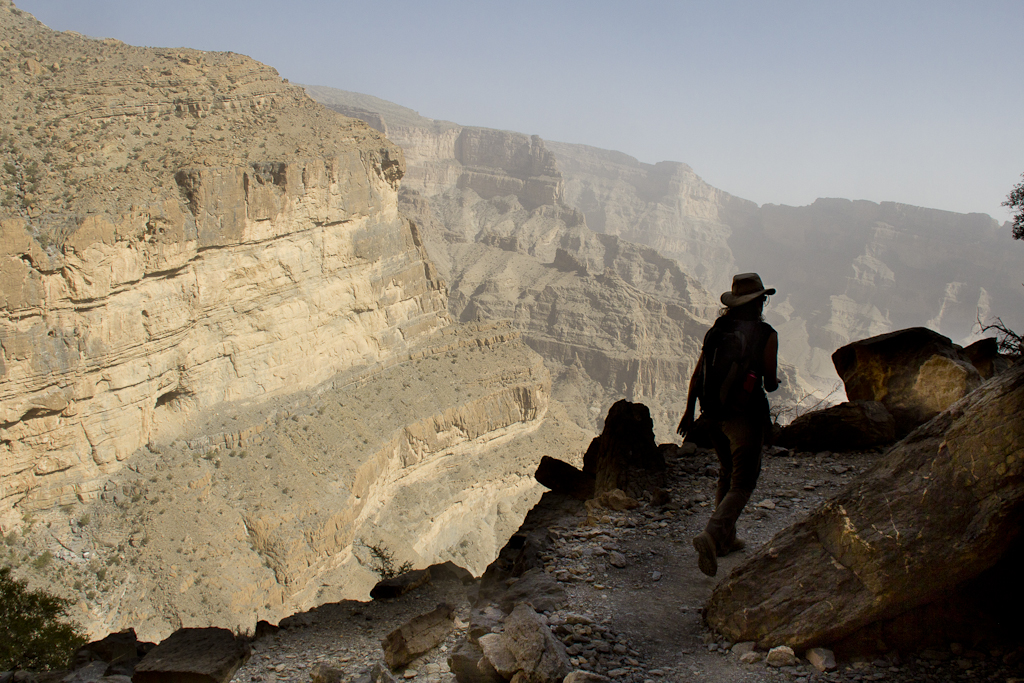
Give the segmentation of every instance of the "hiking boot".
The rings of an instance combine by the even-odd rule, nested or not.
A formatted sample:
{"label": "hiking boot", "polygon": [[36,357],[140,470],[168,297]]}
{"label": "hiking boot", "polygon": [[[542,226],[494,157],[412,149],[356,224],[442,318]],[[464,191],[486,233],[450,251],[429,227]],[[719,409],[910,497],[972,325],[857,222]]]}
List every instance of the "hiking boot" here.
{"label": "hiking boot", "polygon": [[692,539],[692,543],[698,554],[698,566],[701,572],[710,577],[714,577],[717,573],[717,555],[715,541],[709,533],[705,531]]}

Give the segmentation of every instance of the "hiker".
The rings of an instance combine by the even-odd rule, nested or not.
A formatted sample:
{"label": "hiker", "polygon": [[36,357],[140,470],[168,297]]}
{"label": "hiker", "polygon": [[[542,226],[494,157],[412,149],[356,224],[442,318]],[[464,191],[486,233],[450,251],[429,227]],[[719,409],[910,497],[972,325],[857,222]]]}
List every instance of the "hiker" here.
{"label": "hiker", "polygon": [[770,392],[778,389],[777,366],[778,334],[772,327],[763,321],[762,312],[768,297],[777,291],[773,288],[766,289],[757,273],[745,273],[734,276],[731,291],[722,294],[721,300],[725,307],[705,337],[700,357],[689,384],[687,405],[676,432],[683,436],[693,427],[695,400],[700,397],[702,416],[708,417],[710,433],[720,464],[715,509],[704,531],[693,539],[700,570],[709,577],[717,574],[717,558],[744,547],[744,542],[736,537],[736,521],[752,493],[760,473],[764,431],[769,422],[766,390]]}

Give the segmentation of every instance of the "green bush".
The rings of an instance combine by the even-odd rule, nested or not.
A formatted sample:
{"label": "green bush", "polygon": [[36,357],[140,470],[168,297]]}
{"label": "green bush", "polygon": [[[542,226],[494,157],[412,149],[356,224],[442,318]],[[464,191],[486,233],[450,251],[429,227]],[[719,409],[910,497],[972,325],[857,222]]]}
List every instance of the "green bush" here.
{"label": "green bush", "polygon": [[87,642],[79,626],[62,620],[71,601],[41,591],[28,591],[26,582],[12,579],[10,567],[1,567],[0,572],[0,670],[24,669],[36,671],[67,668],[75,651]]}

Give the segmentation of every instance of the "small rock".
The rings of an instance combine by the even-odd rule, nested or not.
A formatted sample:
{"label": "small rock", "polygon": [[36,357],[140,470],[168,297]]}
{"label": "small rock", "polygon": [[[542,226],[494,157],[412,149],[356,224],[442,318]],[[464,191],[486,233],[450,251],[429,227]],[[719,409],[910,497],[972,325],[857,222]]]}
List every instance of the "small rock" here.
{"label": "small rock", "polygon": [[834,654],[831,650],[824,648],[811,648],[805,652],[805,657],[819,672],[831,671],[836,670],[837,665]]}
{"label": "small rock", "polygon": [[599,674],[581,670],[575,670],[570,673],[563,679],[563,683],[604,683],[611,680],[610,679]]}
{"label": "small rock", "polygon": [[733,655],[740,657],[755,650],[756,644],[754,641],[743,641],[745,642],[740,642],[733,645],[730,651]]}
{"label": "small rock", "polygon": [[619,568],[625,568],[627,565],[627,561],[625,555],[618,551],[610,552],[609,563],[613,566]]}
{"label": "small rock", "polygon": [[793,649],[787,646],[777,646],[769,651],[766,660],[768,665],[774,667],[795,666],[798,662]]}
{"label": "small rock", "polygon": [[752,651],[748,652],[740,657],[740,661],[744,663],[750,664],[754,664],[760,662],[765,658],[762,652]]}
{"label": "small rock", "polygon": [[757,503],[756,503],[754,507],[770,510],[776,509],[776,503],[770,499],[765,499]]}
{"label": "small rock", "polygon": [[313,667],[310,673],[311,683],[340,683],[346,676],[344,671],[335,668],[323,663],[316,663]]}

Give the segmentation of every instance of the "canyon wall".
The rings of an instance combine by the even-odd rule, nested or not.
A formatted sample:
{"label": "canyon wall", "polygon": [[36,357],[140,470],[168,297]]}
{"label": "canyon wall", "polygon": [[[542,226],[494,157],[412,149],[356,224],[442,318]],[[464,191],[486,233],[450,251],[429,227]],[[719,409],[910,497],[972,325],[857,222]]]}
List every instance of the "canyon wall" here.
{"label": "canyon wall", "polygon": [[[544,146],[554,156],[560,181],[559,204],[580,211],[588,229],[652,248],[666,258],[675,261],[715,297],[729,288],[734,272],[758,271],[766,284],[779,290],[766,309],[766,319],[780,331],[780,357],[799,368],[798,394],[812,388],[821,397],[839,381],[829,358],[835,349],[856,339],[911,326],[925,325],[963,344],[981,337],[977,322],[1000,316],[1011,328],[1024,329],[1024,294],[1016,265],[1019,246],[1011,240],[1009,227],[981,214],[966,215],[893,203],[823,199],[804,207],[757,205],[710,186],[684,164],[674,162],[644,163],[623,153],[581,145],[544,141]],[[336,108],[355,107],[388,121],[388,133],[420,167],[437,167],[439,158],[446,159],[449,186],[457,181],[453,149],[422,142],[461,134],[457,125],[423,118],[411,110],[369,96],[313,87],[314,96]],[[415,186],[426,195],[440,194],[440,182],[423,182]]]}
{"label": "canyon wall", "polygon": [[823,199],[804,207],[754,204],[709,186],[686,165],[672,162],[646,164],[624,154],[578,145],[548,142],[565,180],[565,202],[585,213],[589,227],[651,246],[682,264],[714,293],[728,290],[732,273],[758,271],[766,285],[777,289],[765,316],[780,332],[780,354],[800,369],[802,377],[824,394],[837,379],[830,357],[833,350],[856,339],[911,326],[925,325],[963,344],[980,337],[976,321],[1001,316],[1018,329],[1024,326],[1024,291],[1018,278],[1010,231],[985,214],[966,215],[893,203]]}
{"label": "canyon wall", "polygon": [[[541,456],[553,452],[576,459],[589,439],[551,401],[551,378],[541,359],[508,324],[455,323],[448,312],[448,287],[428,257],[421,232],[399,209],[398,188],[406,167],[401,150],[365,123],[326,110],[264,65],[232,53],[139,48],[50,30],[7,2],[0,2],[0,62],[4,83],[0,115],[11,124],[0,138],[0,285],[0,528],[7,537],[0,559],[34,582],[73,599],[77,616],[95,636],[132,625],[154,640],[180,626],[231,625],[244,630],[330,599],[365,597],[374,580],[372,545],[419,566],[448,559],[481,571],[516,528],[540,490],[530,476]],[[525,169],[543,170],[550,158],[526,155]],[[467,139],[461,158],[486,161]],[[546,198],[544,182],[528,190]],[[493,181],[478,172],[479,189]]]}
{"label": "canyon wall", "polygon": [[[511,319],[527,343],[545,358],[554,377],[553,392],[581,427],[599,432],[599,421],[613,402],[624,397],[650,406],[659,440],[670,441],[685,405],[687,384],[699,354],[702,337],[720,308],[716,299],[677,261],[648,246],[630,241],[631,217],[620,219],[621,234],[599,234],[590,229],[591,214],[571,205],[574,188],[548,144],[535,136],[469,127],[426,119],[411,111],[372,97],[310,86],[309,93],[339,112],[371,118],[365,111],[380,117],[390,139],[402,147],[410,168],[400,196],[403,210],[419,224],[428,252],[451,287],[449,311],[460,320]],[[723,252],[725,240],[709,213],[708,225],[700,228],[706,239],[686,263],[699,269],[710,253]],[[786,365],[786,397],[792,400],[803,386],[793,367]],[[684,235],[673,239],[685,246],[694,241]]]}

